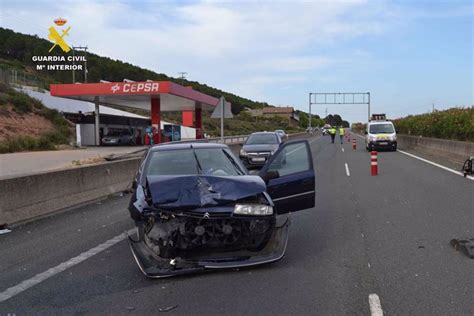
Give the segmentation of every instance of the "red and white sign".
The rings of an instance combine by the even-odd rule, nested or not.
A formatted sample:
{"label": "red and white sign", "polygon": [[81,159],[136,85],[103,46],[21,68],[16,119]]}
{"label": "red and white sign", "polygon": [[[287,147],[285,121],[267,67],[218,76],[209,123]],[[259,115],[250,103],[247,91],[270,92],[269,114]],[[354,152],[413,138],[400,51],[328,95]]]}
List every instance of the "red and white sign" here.
{"label": "red and white sign", "polygon": [[169,82],[116,82],[114,83],[98,83],[76,84],[55,84],[51,85],[51,95],[56,96],[76,96],[93,95],[97,96],[104,95],[118,95],[131,94],[135,95],[139,94],[144,95],[150,95],[164,93],[169,93]]}
{"label": "red and white sign", "polygon": [[123,94],[136,93],[147,93],[154,92],[158,93],[159,91],[159,83],[157,82],[128,82],[126,83],[116,83],[112,86],[111,87],[111,91],[113,94],[118,93],[118,94],[123,93]]}

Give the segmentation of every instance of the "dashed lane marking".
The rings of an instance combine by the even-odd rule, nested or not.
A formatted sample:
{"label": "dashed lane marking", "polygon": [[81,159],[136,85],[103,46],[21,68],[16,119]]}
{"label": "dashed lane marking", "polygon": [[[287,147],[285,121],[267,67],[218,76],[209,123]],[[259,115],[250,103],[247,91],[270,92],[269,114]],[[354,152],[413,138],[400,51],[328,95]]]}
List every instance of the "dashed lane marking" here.
{"label": "dashed lane marking", "polygon": [[370,294],[369,297],[369,304],[370,308],[371,316],[383,316],[383,312],[380,301],[379,296],[376,294]]}
{"label": "dashed lane marking", "polygon": [[344,152],[344,148],[342,147],[341,146],[341,151]]}
{"label": "dashed lane marking", "polygon": [[349,167],[347,163],[345,163],[345,167],[346,175],[349,176],[350,176],[350,172]]}
{"label": "dashed lane marking", "polygon": [[129,231],[121,234],[89,250],[84,252],[77,256],[71,259],[45,271],[36,275],[33,277],[5,290],[5,291],[0,293],[0,303],[5,301],[36,285],[80,263],[105,250],[109,248],[118,243],[126,238],[128,234],[134,231],[134,229]]}

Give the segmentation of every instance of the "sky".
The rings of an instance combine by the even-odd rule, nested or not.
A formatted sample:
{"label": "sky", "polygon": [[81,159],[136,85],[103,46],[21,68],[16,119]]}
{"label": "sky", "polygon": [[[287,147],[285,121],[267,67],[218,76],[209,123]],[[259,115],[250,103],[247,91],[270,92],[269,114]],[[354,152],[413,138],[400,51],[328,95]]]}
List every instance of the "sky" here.
{"label": "sky", "polygon": [[[474,10],[472,1],[366,1],[362,0],[344,1],[96,1],[44,1],[0,0],[0,26],[47,39],[48,29],[58,17],[66,18],[71,29],[68,41],[72,46],[87,45],[90,51],[175,77],[181,72],[187,72],[187,78],[254,100],[280,106],[291,106],[307,112],[309,92],[370,92],[372,113],[385,113],[391,118],[427,112],[434,108],[439,110],[455,106],[473,106],[473,22]],[[312,105],[312,113],[322,116],[336,112],[349,122],[367,121],[367,105]]]}

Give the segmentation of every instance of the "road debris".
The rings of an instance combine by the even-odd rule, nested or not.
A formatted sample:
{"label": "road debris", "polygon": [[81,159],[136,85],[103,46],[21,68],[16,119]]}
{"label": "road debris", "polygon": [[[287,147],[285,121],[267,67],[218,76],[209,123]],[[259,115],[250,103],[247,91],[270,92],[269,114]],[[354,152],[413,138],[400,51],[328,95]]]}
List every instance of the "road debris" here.
{"label": "road debris", "polygon": [[467,256],[472,259],[474,259],[474,238],[469,238],[471,239],[452,239],[450,242],[451,246],[453,246],[456,251],[460,251],[464,253]]}
{"label": "road debris", "polygon": [[3,234],[5,234],[11,232],[10,228],[9,230],[8,228],[8,224],[1,224],[0,227],[0,235]]}
{"label": "road debris", "polygon": [[178,307],[178,305],[173,305],[175,306],[170,306],[163,308],[159,308],[158,311],[161,312],[167,312],[172,310]]}

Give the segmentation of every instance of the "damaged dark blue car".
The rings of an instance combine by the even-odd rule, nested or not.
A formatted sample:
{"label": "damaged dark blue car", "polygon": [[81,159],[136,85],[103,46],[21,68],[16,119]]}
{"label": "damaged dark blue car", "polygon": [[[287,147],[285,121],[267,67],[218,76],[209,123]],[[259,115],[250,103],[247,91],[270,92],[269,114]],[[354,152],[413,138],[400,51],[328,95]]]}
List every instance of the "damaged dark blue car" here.
{"label": "damaged dark blue car", "polygon": [[275,261],[282,258],[286,249],[290,219],[289,213],[314,207],[315,199],[315,176],[309,143],[303,140],[284,143],[264,166],[258,175],[250,175],[241,162],[226,145],[206,143],[187,143],[158,145],[150,148],[139,167],[133,186],[134,190],[129,207],[130,214],[137,227],[137,235],[129,238],[132,253],[142,272],[149,277],[157,278],[202,271],[206,269],[232,268],[256,265]]}

